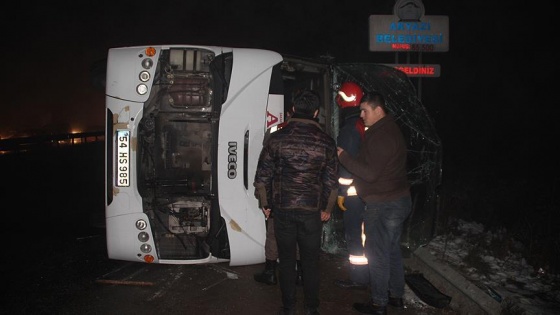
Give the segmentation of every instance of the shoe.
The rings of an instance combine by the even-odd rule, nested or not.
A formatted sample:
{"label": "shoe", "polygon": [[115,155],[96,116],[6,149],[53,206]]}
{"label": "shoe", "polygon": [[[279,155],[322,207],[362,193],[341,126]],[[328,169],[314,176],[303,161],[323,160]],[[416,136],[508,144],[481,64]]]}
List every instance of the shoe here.
{"label": "shoe", "polygon": [[270,285],[276,285],[277,283],[276,268],[276,261],[268,260],[266,260],[265,269],[264,271],[260,273],[254,274],[254,280],[258,282],[263,283]]}
{"label": "shoe", "polygon": [[402,298],[398,298],[390,297],[389,298],[388,304],[394,307],[400,308],[404,307],[404,303]]}
{"label": "shoe", "polygon": [[281,307],[278,313],[278,315],[295,315],[295,311],[294,309],[290,309],[283,307]]}
{"label": "shoe", "polygon": [[256,274],[254,274],[254,280],[258,282],[263,283],[270,285],[276,285],[277,283],[277,278],[275,272],[270,270],[264,270],[263,272]]}
{"label": "shoe", "polygon": [[367,285],[362,284],[358,283],[348,280],[336,280],[335,279],[334,284],[340,288],[345,289],[365,290],[367,289]]}
{"label": "shoe", "polygon": [[383,315],[387,315],[387,310],[386,306],[377,305],[370,302],[362,303],[354,303],[353,305],[353,309],[357,310],[359,312],[364,314]]}

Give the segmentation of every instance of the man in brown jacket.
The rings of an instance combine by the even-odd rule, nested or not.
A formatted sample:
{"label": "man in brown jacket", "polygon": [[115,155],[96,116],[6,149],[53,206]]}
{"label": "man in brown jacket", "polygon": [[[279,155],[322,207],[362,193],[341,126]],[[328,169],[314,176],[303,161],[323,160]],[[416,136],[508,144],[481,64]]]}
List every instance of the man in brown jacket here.
{"label": "man in brown jacket", "polygon": [[385,100],[381,93],[365,93],[360,102],[360,116],[367,128],[364,140],[356,157],[352,156],[339,147],[338,152],[340,163],[354,175],[354,181],[358,195],[366,204],[364,215],[364,222],[366,238],[365,247],[370,275],[371,300],[365,303],[354,303],[353,308],[360,312],[367,314],[385,315],[387,304],[402,308],[405,282],[400,241],[404,222],[411,211],[411,202],[410,187],[407,177],[407,148],[405,139],[393,116],[386,111]]}

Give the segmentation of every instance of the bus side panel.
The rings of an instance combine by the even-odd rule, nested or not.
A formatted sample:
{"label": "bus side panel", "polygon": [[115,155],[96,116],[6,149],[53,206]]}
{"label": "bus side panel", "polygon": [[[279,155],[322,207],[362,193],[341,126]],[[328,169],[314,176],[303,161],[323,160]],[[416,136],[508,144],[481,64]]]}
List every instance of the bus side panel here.
{"label": "bus side panel", "polygon": [[[108,184],[113,194],[111,203],[106,205],[106,225],[108,256],[110,259],[133,260],[143,261],[137,252],[129,252],[133,249],[137,250],[141,247],[137,237],[138,231],[134,224],[138,219],[142,218],[148,222],[142,208],[142,199],[137,189],[136,180],[136,174],[133,170],[136,163],[136,123],[142,115],[142,104],[135,103],[113,98],[108,96],[106,99],[107,108],[113,113],[113,119],[112,134],[106,136],[107,145],[113,146],[112,152],[117,152],[117,130],[126,130],[130,133],[129,148],[128,153],[126,158],[129,160],[128,186],[117,187],[118,176],[116,176],[117,172],[117,157],[112,158],[110,164],[106,166],[111,168],[112,179]],[[150,245],[154,248],[150,239]],[[137,247],[132,245],[138,243]]]}
{"label": "bus side panel", "polygon": [[[154,65],[147,69],[142,66],[142,59],[149,59],[153,61],[157,60],[159,55],[160,50],[158,48],[156,55],[150,58],[144,56],[145,47],[128,47],[126,48],[114,48],[109,50],[107,64],[106,94],[119,99],[128,100],[134,102],[145,102],[150,95],[149,90],[146,94],[141,95],[136,92],[137,85],[141,83],[138,79],[138,74],[144,71],[148,72],[153,79],[156,67]],[[151,88],[151,84],[147,83],[148,88]]]}
{"label": "bus side panel", "polygon": [[[107,239],[107,247],[108,257],[111,259],[125,260],[130,261],[136,258],[140,262],[144,262],[141,258],[140,246],[145,243],[150,245],[153,248],[155,248],[152,238],[147,242],[140,242],[138,238],[138,231],[134,224],[136,221],[141,219],[148,223],[148,219],[145,214],[136,212],[124,215],[109,217],[106,219]],[[157,256],[154,263],[158,263]]]}
{"label": "bus side panel", "polygon": [[266,230],[264,217],[254,194],[253,181],[267,123],[267,108],[276,113],[283,111],[283,96],[278,95],[270,97],[271,103],[269,104],[269,90],[273,66],[282,60],[281,56],[273,52],[246,50],[234,50],[234,63],[232,77],[227,101],[222,107],[220,122],[218,157],[219,196],[221,213],[226,222],[231,251],[230,265],[245,265],[265,262],[264,247]]}
{"label": "bus side panel", "polygon": [[[143,262],[143,256],[140,252],[141,243],[138,239],[139,230],[135,226],[135,222],[140,219],[149,222],[142,208],[142,199],[137,188],[137,174],[135,170],[137,163],[137,134],[138,122],[142,119],[143,103],[150,94],[140,95],[135,91],[138,84],[138,72],[147,71],[153,76],[155,66],[148,69],[141,68],[141,60],[145,47],[131,47],[129,48],[117,48],[109,50],[107,65],[106,108],[112,114],[111,121],[113,126],[109,126],[106,137],[107,147],[111,146],[112,157],[107,159],[106,167],[112,169],[106,174],[111,174],[111,179],[107,181],[108,189],[112,195],[111,201],[106,206],[106,229],[108,258]],[[119,177],[118,167],[122,167],[118,162],[117,133],[120,130],[128,133],[128,149],[123,153],[128,161],[128,171],[125,185],[118,185]],[[153,238],[145,242],[155,249]],[[149,90],[152,84],[146,82]],[[156,254],[154,262],[158,263]]]}

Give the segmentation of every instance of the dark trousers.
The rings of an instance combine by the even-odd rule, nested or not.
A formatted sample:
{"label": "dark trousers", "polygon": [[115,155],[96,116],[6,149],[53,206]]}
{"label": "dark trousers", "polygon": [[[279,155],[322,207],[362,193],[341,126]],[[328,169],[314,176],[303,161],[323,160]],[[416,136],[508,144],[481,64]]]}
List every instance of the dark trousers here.
{"label": "dark trousers", "polygon": [[[344,206],[346,206],[347,210],[343,212],[343,219],[346,244],[349,255],[358,256],[365,256],[365,250],[362,241],[362,226],[364,219],[365,203],[357,196],[349,196],[345,198]],[[349,277],[351,281],[362,284],[367,285],[369,284],[369,269],[367,264],[361,265],[356,265],[351,263],[350,268]]]}
{"label": "dark trousers", "polygon": [[[266,222],[267,226],[266,238],[265,243],[265,256],[266,260],[271,260],[275,261],[279,258],[274,225],[274,219],[271,215]],[[299,260],[300,258],[298,250],[296,253],[296,259]]]}
{"label": "dark trousers", "polygon": [[266,222],[267,226],[265,245],[265,258],[268,260],[272,260],[276,261],[278,258],[278,252],[276,238],[274,228],[274,220],[272,216],[270,216]]}
{"label": "dark trousers", "polygon": [[321,243],[322,223],[320,216],[320,212],[300,210],[293,210],[287,211],[275,210],[274,215],[275,220],[274,224],[279,256],[279,280],[282,296],[282,300],[284,308],[291,309],[295,309],[296,301],[296,271],[294,267],[296,264],[296,243],[299,247],[299,250],[303,274],[304,286],[305,307],[309,309],[316,309],[319,305],[319,259]]}

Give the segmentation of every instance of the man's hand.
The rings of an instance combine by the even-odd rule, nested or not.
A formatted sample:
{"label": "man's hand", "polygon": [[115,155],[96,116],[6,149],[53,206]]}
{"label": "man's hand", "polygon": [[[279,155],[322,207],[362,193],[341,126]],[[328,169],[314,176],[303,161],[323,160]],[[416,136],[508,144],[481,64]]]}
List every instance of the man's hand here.
{"label": "man's hand", "polygon": [[321,220],[324,222],[328,221],[330,218],[331,214],[327,212],[323,211],[321,211]]}
{"label": "man's hand", "polygon": [[341,153],[344,152],[344,149],[340,147],[337,147],[337,156],[340,157]]}
{"label": "man's hand", "polygon": [[270,208],[262,208],[262,211],[265,216],[265,220],[268,220],[269,216],[270,216],[271,210]]}
{"label": "man's hand", "polygon": [[337,199],[337,203],[339,207],[342,211],[346,211],[347,209],[344,204],[345,198],[344,196],[338,196]]}

